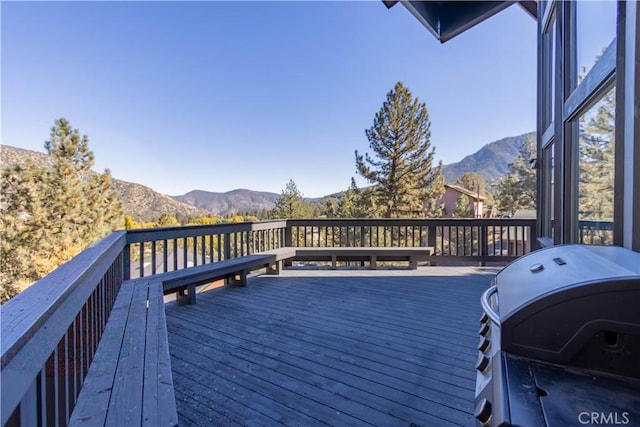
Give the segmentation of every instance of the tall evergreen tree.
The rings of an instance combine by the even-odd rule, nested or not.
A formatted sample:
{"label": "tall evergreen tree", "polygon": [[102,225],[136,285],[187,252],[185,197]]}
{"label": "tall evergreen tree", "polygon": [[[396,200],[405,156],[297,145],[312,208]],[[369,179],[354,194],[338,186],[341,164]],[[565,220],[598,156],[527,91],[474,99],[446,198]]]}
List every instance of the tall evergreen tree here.
{"label": "tall evergreen tree", "polygon": [[276,205],[273,211],[274,218],[298,218],[309,217],[311,213],[310,208],[303,198],[303,194],[302,194],[293,180],[291,179],[282,192],[280,196],[276,201]]}
{"label": "tall evergreen tree", "polygon": [[531,162],[535,162],[536,152],[535,140],[532,138],[527,138],[519,150],[519,155],[510,166],[510,171],[499,184],[495,194],[495,199],[501,211],[513,213],[520,209],[535,209],[536,205],[536,174]]}
{"label": "tall evergreen tree", "polygon": [[100,175],[91,172],[94,159],[93,154],[89,149],[87,135],[81,136],[77,129],[73,129],[65,118],[57,119],[51,131],[51,139],[44,144],[53,161],[51,168],[42,168],[29,161],[24,168],[18,166],[2,171],[2,189],[0,207],[1,222],[0,283],[4,289],[20,287],[39,279],[123,223],[122,208],[113,189],[109,170]]}
{"label": "tall evergreen tree", "polygon": [[514,174],[507,174],[501,181],[496,189],[495,198],[501,211],[513,214],[520,208],[519,198],[520,194],[520,190]]}
{"label": "tall evergreen tree", "polygon": [[425,203],[434,202],[444,194],[444,181],[441,164],[434,168],[434,158],[435,152],[430,143],[430,124],[426,105],[420,101],[399,81],[392,90],[387,93],[385,102],[375,117],[373,126],[365,131],[373,157],[367,153],[363,156],[355,152],[357,172],[374,185],[375,198],[384,217],[421,216],[424,211]]}
{"label": "tall evergreen tree", "polygon": [[475,218],[475,213],[473,208],[472,203],[469,197],[465,195],[462,195],[457,199],[455,208],[453,212],[452,211],[452,216],[456,218]]}
{"label": "tall evergreen tree", "polygon": [[455,184],[478,194],[479,196],[488,197],[487,187],[486,180],[482,176],[477,173],[473,172],[467,172],[458,179]]}
{"label": "tall evergreen tree", "polygon": [[352,177],[350,186],[340,199],[338,205],[337,216],[340,218],[356,218],[363,217],[365,209],[364,209],[361,191],[357,186],[354,179]]}

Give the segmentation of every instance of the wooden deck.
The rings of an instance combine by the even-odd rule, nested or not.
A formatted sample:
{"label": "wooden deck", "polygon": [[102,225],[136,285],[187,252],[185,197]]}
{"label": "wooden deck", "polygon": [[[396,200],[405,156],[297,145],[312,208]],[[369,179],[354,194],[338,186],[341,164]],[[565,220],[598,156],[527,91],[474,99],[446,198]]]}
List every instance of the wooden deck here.
{"label": "wooden deck", "polygon": [[421,426],[474,425],[473,407],[480,307],[478,298],[498,269],[473,267],[422,267],[415,270],[341,270],[335,271],[285,270],[281,276],[261,276],[250,278],[246,288],[220,288],[199,295],[197,305],[166,304],[166,313],[173,375],[180,425],[220,426],[225,425],[332,425]]}

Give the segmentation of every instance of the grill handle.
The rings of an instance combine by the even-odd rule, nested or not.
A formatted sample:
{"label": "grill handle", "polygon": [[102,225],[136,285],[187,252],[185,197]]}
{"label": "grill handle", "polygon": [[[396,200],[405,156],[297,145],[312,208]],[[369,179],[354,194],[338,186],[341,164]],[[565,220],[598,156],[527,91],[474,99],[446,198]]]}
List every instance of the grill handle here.
{"label": "grill handle", "polygon": [[497,292],[497,285],[493,285],[481,295],[481,305],[483,310],[492,322],[498,326],[500,326],[500,319],[498,315],[491,307],[489,301],[492,295]]}

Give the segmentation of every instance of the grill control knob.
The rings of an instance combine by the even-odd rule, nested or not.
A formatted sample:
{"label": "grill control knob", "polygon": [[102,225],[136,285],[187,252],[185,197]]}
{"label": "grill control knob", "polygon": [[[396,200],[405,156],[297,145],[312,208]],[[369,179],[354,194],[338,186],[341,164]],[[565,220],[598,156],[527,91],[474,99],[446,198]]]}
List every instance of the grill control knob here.
{"label": "grill control knob", "polygon": [[487,322],[489,318],[487,314],[485,313],[483,313],[480,319],[480,323],[485,323]]}
{"label": "grill control knob", "polygon": [[483,324],[479,330],[479,334],[483,337],[484,337],[488,334],[490,330],[490,326],[487,324]]}
{"label": "grill control knob", "polygon": [[483,424],[487,424],[491,416],[491,404],[486,398],[482,398],[476,406],[474,416],[479,422]]}
{"label": "grill control knob", "polygon": [[490,344],[490,340],[486,338],[483,338],[481,337],[477,348],[479,351],[484,353],[488,348]]}
{"label": "grill control knob", "polygon": [[484,355],[481,354],[476,364],[476,369],[482,373],[488,368],[490,361],[490,359]]}

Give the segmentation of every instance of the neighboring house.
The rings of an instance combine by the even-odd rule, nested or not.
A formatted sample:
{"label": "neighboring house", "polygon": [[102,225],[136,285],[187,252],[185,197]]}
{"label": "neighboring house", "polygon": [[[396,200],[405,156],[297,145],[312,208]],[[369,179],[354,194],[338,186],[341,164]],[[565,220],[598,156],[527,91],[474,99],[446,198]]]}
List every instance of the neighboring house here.
{"label": "neighboring house", "polygon": [[478,194],[478,193],[467,189],[457,185],[445,184],[445,194],[437,201],[437,205],[444,205],[444,211],[442,217],[449,218],[453,216],[453,212],[455,211],[457,203],[460,197],[466,197],[470,205],[473,210],[475,218],[482,218],[484,211],[484,203],[486,202],[487,198]]}

